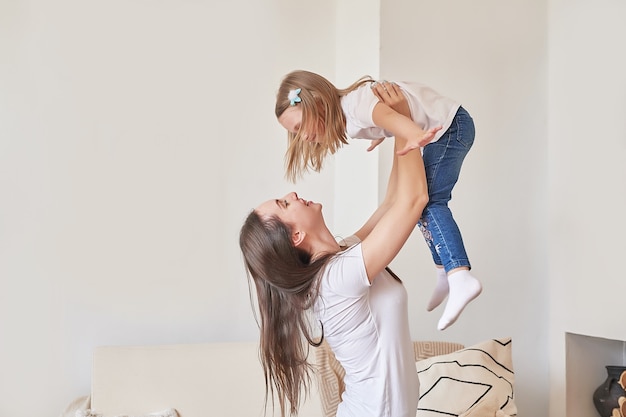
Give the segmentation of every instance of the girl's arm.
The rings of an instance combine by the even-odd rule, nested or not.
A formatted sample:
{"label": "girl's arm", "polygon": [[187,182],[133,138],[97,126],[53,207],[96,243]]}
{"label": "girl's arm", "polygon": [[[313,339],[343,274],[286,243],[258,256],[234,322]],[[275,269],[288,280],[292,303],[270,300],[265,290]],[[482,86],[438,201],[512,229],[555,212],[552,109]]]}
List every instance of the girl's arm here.
{"label": "girl's arm", "polygon": [[[357,236],[362,238],[362,249],[365,266],[370,281],[390,263],[398,253],[415,227],[428,200],[425,172],[421,152],[411,152],[402,156],[395,156],[389,181],[389,187],[383,203],[361,229],[357,232]],[[396,151],[406,148],[409,143],[401,136],[396,136],[395,141]]]}
{"label": "girl's arm", "polygon": [[375,106],[372,115],[373,121],[377,126],[394,133],[394,135],[407,138],[406,145],[402,147],[397,148],[398,155],[404,155],[413,150],[426,145],[433,139],[435,135],[442,127],[438,126],[425,131],[408,117],[397,112],[387,105],[379,101]]}

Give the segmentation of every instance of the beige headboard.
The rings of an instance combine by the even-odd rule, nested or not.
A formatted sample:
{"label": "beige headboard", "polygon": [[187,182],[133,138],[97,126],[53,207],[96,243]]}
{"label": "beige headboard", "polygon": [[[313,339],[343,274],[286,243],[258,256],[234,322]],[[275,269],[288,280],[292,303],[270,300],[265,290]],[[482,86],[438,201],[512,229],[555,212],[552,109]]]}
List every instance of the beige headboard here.
{"label": "beige headboard", "polygon": [[[97,347],[94,352],[92,378],[92,411],[106,416],[125,415],[142,415],[167,409],[174,408],[181,417],[195,417],[218,416],[222,417],[263,416],[263,407],[265,395],[265,383],[258,355],[258,343],[214,343],[181,345]],[[301,409],[299,417],[320,417],[321,409],[319,395],[315,386],[311,398],[306,401]],[[270,403],[267,416],[272,416]]]}

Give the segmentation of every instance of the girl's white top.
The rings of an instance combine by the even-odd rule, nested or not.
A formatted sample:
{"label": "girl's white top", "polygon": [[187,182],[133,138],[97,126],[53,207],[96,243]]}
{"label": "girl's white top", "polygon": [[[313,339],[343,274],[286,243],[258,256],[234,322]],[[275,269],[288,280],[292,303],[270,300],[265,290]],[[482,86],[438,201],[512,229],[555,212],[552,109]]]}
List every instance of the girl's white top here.
{"label": "girl's white top", "polygon": [[419,394],[419,382],[416,369],[413,345],[410,335],[408,319],[407,294],[403,285],[397,281],[386,271],[379,274],[370,285],[365,269],[360,242],[336,256],[327,266],[320,285],[320,293],[314,308],[323,325],[325,337],[338,360],[346,371],[344,382],[346,388],[337,412],[337,417],[415,417]]}
{"label": "girl's white top", "polygon": [[[431,143],[438,140],[450,126],[461,104],[439,93],[424,84],[408,82],[396,82],[407,99],[413,121],[425,130],[438,126],[444,126],[441,130],[437,132]],[[395,136],[392,132],[386,131],[373,123],[372,116],[374,107],[379,101],[372,91],[369,84],[365,84],[341,98],[341,105],[346,118],[346,133],[351,138],[368,139],[372,140]]]}

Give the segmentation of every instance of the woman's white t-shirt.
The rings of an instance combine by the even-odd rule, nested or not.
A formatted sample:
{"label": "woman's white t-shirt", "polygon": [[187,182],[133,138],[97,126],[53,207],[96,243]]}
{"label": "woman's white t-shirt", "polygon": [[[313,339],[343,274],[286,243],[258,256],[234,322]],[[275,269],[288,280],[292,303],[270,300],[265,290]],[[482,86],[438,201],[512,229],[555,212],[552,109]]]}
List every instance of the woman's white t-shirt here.
{"label": "woman's white t-shirt", "polygon": [[323,325],[324,335],[336,357],[345,370],[345,390],[338,408],[337,417],[415,417],[419,394],[419,382],[416,370],[413,346],[409,330],[406,288],[386,271],[381,272],[370,284],[365,269],[360,242],[337,255],[328,265],[320,283],[320,293],[315,305],[316,312]]}
{"label": "woman's white t-shirt", "polygon": [[[455,115],[461,104],[440,94],[431,88],[423,84],[406,82],[396,82],[407,99],[413,121],[424,130],[439,126],[444,127],[437,132],[431,143],[437,141],[448,129],[451,125]],[[341,104],[346,120],[346,133],[351,138],[369,139],[371,140],[385,138],[394,136],[393,132],[387,131],[375,125],[372,118],[374,107],[379,101],[372,91],[369,84],[365,84],[341,98]]]}

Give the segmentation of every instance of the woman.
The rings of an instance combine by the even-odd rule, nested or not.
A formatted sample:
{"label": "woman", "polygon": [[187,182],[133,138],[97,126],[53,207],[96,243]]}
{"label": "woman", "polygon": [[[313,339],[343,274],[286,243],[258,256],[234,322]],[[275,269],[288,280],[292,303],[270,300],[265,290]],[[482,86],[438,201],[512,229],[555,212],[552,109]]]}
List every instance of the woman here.
{"label": "woman", "polygon": [[[308,344],[317,345],[312,329],[319,321],[322,333],[345,370],[345,388],[336,416],[381,417],[415,417],[419,386],[408,322],[407,294],[401,282],[386,269],[407,240],[428,201],[425,173],[420,151],[400,156],[395,153],[385,199],[381,205],[347,243],[356,243],[350,246],[341,246],[327,228],[322,213],[322,205],[299,198],[295,192],[263,203],[250,213],[241,230],[240,244],[249,278],[254,282],[259,306],[261,359],[266,379],[267,395],[277,394],[283,416],[297,414],[301,396],[309,387],[311,367],[307,361]],[[396,151],[405,148],[408,141],[398,136],[395,140]],[[312,309],[315,315],[315,320],[308,320]]]}

